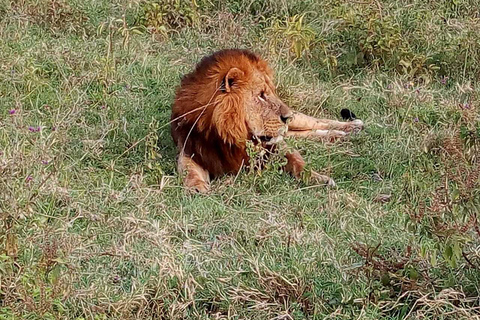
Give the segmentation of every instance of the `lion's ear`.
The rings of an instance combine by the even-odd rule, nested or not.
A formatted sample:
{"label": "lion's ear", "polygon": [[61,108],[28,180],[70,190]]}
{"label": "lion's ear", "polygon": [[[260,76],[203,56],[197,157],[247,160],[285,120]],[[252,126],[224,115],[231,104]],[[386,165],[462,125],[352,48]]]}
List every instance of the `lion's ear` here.
{"label": "lion's ear", "polygon": [[243,71],[239,69],[234,67],[229,70],[225,77],[224,82],[224,90],[227,92],[231,92],[231,91],[236,83],[244,76],[244,72]]}

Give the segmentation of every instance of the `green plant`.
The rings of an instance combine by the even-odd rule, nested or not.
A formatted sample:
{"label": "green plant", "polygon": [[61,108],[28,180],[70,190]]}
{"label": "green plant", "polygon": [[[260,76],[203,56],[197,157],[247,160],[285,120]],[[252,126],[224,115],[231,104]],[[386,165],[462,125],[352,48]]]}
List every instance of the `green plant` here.
{"label": "green plant", "polygon": [[41,0],[35,1],[24,0],[20,1],[11,1],[11,9],[21,12],[31,19],[35,23],[54,32],[61,32],[67,30],[77,32],[83,31],[85,25],[88,19],[83,10],[71,5],[70,1],[62,0]]}
{"label": "green plant", "polygon": [[339,35],[346,45],[348,45],[342,62],[346,62],[350,66],[370,66],[390,70],[396,70],[401,74],[405,74],[412,78],[420,78],[427,82],[431,81],[435,70],[440,69],[432,61],[431,57],[415,52],[412,48],[411,41],[405,37],[401,25],[396,21],[394,16],[386,15],[382,15],[376,8],[355,6],[342,8],[337,12],[337,18],[341,20],[339,31]]}
{"label": "green plant", "polygon": [[197,26],[200,22],[200,16],[199,7],[196,0],[145,0],[143,3],[143,14],[140,19],[144,26],[152,33],[161,35],[165,37],[167,36],[169,31],[181,28],[187,26]]}
{"label": "green plant", "polygon": [[282,20],[276,18],[272,20],[271,25],[267,30],[271,33],[270,42],[270,49],[275,51],[278,47],[281,50],[286,47],[294,54],[296,59],[309,55],[312,44],[313,45],[315,38],[315,32],[309,25],[304,22],[305,14],[300,15],[295,15],[291,17],[286,17]]}
{"label": "green plant", "polygon": [[469,244],[477,242],[480,238],[480,233],[478,217],[478,209],[480,205],[478,188],[480,184],[480,168],[478,161],[480,139],[474,137],[470,140],[462,139],[460,132],[455,131],[449,136],[440,138],[437,143],[441,147],[438,160],[442,170],[442,176],[435,190],[429,196],[428,202],[421,201],[415,209],[410,209],[410,220],[407,224],[412,230],[416,230],[423,236],[435,238],[435,249],[429,257],[432,264],[437,265],[437,252],[441,255],[451,268],[456,268],[461,260],[465,259],[470,265],[469,254]]}
{"label": "green plant", "polygon": [[162,156],[159,149],[159,129],[160,125],[158,120],[152,119],[148,125],[148,133],[145,138],[145,152],[144,157],[146,166],[152,173],[156,180],[160,180],[164,173],[161,166],[161,162]]}

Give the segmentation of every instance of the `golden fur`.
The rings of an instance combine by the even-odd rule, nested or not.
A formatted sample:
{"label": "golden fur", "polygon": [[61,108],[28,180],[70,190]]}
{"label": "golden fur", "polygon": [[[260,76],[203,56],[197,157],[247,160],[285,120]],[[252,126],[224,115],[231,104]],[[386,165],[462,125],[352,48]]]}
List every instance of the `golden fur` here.
{"label": "golden fur", "polygon": [[[293,114],[289,107],[277,96],[273,80],[273,73],[266,62],[258,56],[246,50],[231,49],[217,52],[202,59],[193,72],[184,76],[178,89],[172,109],[171,133],[179,152],[178,168],[180,172],[186,171],[185,186],[203,192],[208,191],[210,179],[225,174],[238,172],[241,167],[250,163],[246,149],[246,142],[250,140],[270,150],[274,150],[276,143],[282,140],[288,130],[288,123],[292,118]],[[305,115],[298,114],[292,123],[299,136],[317,135],[321,136],[326,133],[314,133],[336,121],[312,119],[322,122],[320,127]],[[298,152],[287,153],[288,163],[284,169],[299,178],[305,163]],[[334,183],[327,177],[316,174],[322,182]],[[341,128],[344,122],[338,122]]]}

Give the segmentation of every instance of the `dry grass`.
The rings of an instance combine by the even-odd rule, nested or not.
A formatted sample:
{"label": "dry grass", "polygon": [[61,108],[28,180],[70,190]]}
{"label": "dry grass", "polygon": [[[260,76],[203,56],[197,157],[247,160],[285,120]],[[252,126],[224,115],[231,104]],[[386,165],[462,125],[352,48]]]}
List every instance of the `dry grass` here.
{"label": "dry grass", "polygon": [[[438,2],[436,6],[420,2],[376,1],[369,3],[298,1],[198,2],[197,13],[167,6],[170,16],[189,15],[198,20],[166,28],[160,37],[143,18],[146,1],[0,1],[0,268],[0,319],[439,319],[479,319],[480,230],[478,224],[480,133],[477,43],[478,14],[472,11],[476,1]],[[214,181],[210,195],[191,195],[184,190],[175,169],[175,153],[168,128],[171,101],[180,78],[204,55],[224,47],[253,47],[268,59],[276,72],[280,95],[293,107],[316,116],[337,117],[340,109],[348,107],[367,123],[366,130],[346,141],[325,145],[309,141],[288,141],[303,153],[312,168],[332,175],[340,186],[335,189],[304,185],[279,172],[279,161],[268,164],[266,170],[246,172]],[[307,12],[305,23],[316,35],[298,59],[291,53],[292,43],[271,49],[269,38],[276,20]],[[397,60],[395,48],[371,49],[367,60],[349,61],[361,38],[376,45],[390,35],[406,40],[404,57],[417,61],[429,51],[439,53],[431,59],[440,69],[422,67],[410,75],[391,65]],[[391,20],[371,24],[383,29],[371,39],[364,38],[362,20],[380,15]]]}

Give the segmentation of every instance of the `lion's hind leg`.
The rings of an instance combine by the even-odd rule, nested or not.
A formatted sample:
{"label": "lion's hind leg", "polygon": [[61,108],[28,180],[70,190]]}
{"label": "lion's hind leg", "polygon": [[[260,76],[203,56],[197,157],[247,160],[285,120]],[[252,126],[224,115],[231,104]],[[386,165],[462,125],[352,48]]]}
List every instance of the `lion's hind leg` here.
{"label": "lion's hind leg", "polygon": [[198,164],[191,158],[182,154],[180,154],[178,162],[178,171],[181,173],[185,173],[184,184],[187,189],[198,192],[203,193],[208,192],[210,183],[210,179],[208,171],[203,168]]}

